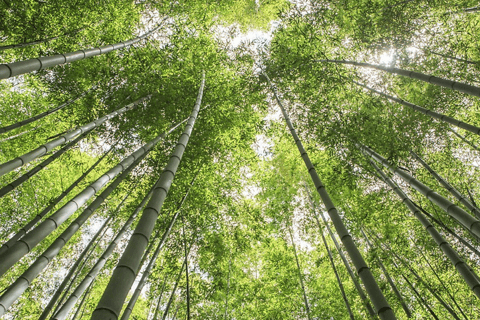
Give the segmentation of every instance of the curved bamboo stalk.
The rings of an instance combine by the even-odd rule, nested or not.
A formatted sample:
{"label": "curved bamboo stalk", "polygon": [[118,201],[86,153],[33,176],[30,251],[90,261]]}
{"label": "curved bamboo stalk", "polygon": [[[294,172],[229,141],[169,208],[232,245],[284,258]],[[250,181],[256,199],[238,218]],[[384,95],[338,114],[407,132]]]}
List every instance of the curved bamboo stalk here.
{"label": "curved bamboo stalk", "polygon": [[399,187],[389,178],[386,175],[373,161],[370,161],[372,165],[385,182],[390,186],[402,201],[425,228],[439,247],[444,253],[450,261],[457,271],[477,297],[480,298],[480,283],[477,277],[464,261],[460,258],[456,252],[430,222],[416,207]]}
{"label": "curved bamboo stalk", "polygon": [[[386,268],[381,260],[377,255],[376,259],[385,276],[387,280],[387,281],[397,297],[397,298],[401,304],[408,318],[412,318],[412,314],[405,302],[405,301],[394,282]],[[374,248],[372,244],[365,233],[364,233],[363,229],[360,229],[360,230],[366,241],[368,246],[372,249]]]}
{"label": "curved bamboo stalk", "polygon": [[80,95],[75,98],[65,102],[59,106],[29,118],[10,125],[3,127],[0,128],[0,134],[5,133],[35,121],[47,116],[72,104],[82,98],[88,93],[92,90],[95,89],[95,86],[90,89],[84,92]]}
{"label": "curved bamboo stalk", "polygon": [[142,216],[108,284],[97,306],[92,315],[92,320],[118,319],[122,307],[129,290],[135,279],[136,273],[139,268],[139,262],[152,233],[156,221],[160,213],[161,208],[173,181],[180,162],[189,140],[196,118],[198,114],[202,98],[205,84],[205,74],[203,71],[202,79],[196,102],[186,126],[167,164],[158,181],[151,199],[143,212]]}
{"label": "curved bamboo stalk", "polygon": [[[149,152],[143,152],[138,158],[129,164],[124,164],[127,168],[116,178],[114,182],[105,189],[65,230],[23,274],[16,280],[0,298],[0,316],[4,314],[14,301],[29,287],[32,282],[42,271],[59,253],[71,238],[115,189],[143,159]],[[24,239],[30,235],[29,233]],[[12,249],[16,248],[13,245]]]}
{"label": "curved bamboo stalk", "polygon": [[134,108],[140,103],[151,97],[149,96],[137,100],[134,102],[124,107],[98,119],[82,126],[60,137],[48,142],[45,144],[23,155],[0,165],[0,176],[1,176],[19,167],[24,165],[37,158],[45,154],[56,147],[66,143],[80,134],[87,132],[100,125],[106,121],[116,116]]}
{"label": "curved bamboo stalk", "polygon": [[86,137],[89,132],[85,132],[67,144],[65,145],[51,156],[29,171],[2,188],[0,188],[0,197],[4,196],[16,188],[36,174],[62,155],[81,140]]}
{"label": "curved bamboo stalk", "polygon": [[[81,272],[81,269],[78,268],[83,261],[89,251],[93,246],[97,239],[100,238],[104,230],[106,231],[108,225],[112,218],[110,215],[104,222],[100,228],[92,238],[76,260],[74,264],[70,268],[67,274],[60,285],[56,290],[49,302],[40,316],[38,320],[45,320],[57,302],[57,300],[59,305],[63,302],[58,300],[70,281],[76,272],[75,278],[77,277],[77,274]],[[73,283],[75,279],[74,279],[72,281]]]}
{"label": "curved bamboo stalk", "polygon": [[114,149],[112,147],[106,152],[90,167],[75,181],[64,191],[56,198],[51,201],[49,205],[24,226],[12,237],[4,244],[0,248],[0,259],[2,254],[8,250],[12,246],[22,237],[38,222],[51,210],[69,193],[93,170],[94,170],[99,163]]}
{"label": "curved bamboo stalk", "polygon": [[420,192],[430,200],[436,204],[468,230],[475,236],[480,237],[480,221],[476,219],[468,213],[442,196],[438,194],[403,170],[390,165],[387,160],[368,147],[357,143],[357,147],[362,150],[372,158],[379,162],[386,168],[401,178],[416,190]]}
{"label": "curved bamboo stalk", "polygon": [[[66,220],[110,181],[114,178],[138,159],[144,156],[167,134],[176,129],[174,128],[168,132],[160,134],[157,137],[138,149],[87,187],[55,213],[45,220],[38,226],[18,241],[7,251],[2,256],[2,261],[0,261],[0,275],[2,275],[12,266],[47,236]],[[108,186],[107,190],[112,189]]]}
{"label": "curved bamboo stalk", "polygon": [[442,114],[427,109],[409,102],[392,96],[382,92],[369,87],[363,84],[354,81],[352,82],[362,87],[382,96],[388,99],[408,107],[414,110],[422,113],[433,118],[440,120],[478,135],[480,135],[480,128],[469,124],[464,122]]}
{"label": "curved bamboo stalk", "polygon": [[127,220],[121,229],[110,243],[105,251],[82,281],[76,288],[66,301],[58,310],[52,318],[56,320],[65,319],[77,301],[85,291],[93,282],[109,258],[113,253],[118,244],[125,235],[140,211],[142,210],[146,203],[150,198],[153,192],[153,186],[151,189]]}
{"label": "curved bamboo stalk", "polygon": [[138,37],[125,41],[110,45],[108,45],[91,49],[79,50],[74,52],[50,56],[42,57],[0,65],[0,79],[6,79],[15,76],[35,71],[41,70],[55,66],[80,60],[107,53],[111,51],[127,47],[140,41],[159,29],[161,25],[158,26],[146,33]]}
{"label": "curved bamboo stalk", "polygon": [[391,73],[396,74],[423,81],[432,84],[440,86],[454,90],[462,92],[475,96],[480,97],[480,88],[478,87],[459,82],[454,81],[420,73],[403,69],[372,64],[352,61],[338,60],[322,59],[324,60],[314,60],[314,62],[327,62],[332,63],[353,65],[381,70]]}
{"label": "curved bamboo stalk", "polygon": [[[359,295],[371,318],[375,319],[376,314],[370,303],[367,298],[363,289],[357,280],[354,273],[351,268],[349,263],[345,256],[343,251],[336,239],[324,215],[321,212],[320,215],[335,246],[345,266],[348,273],[354,284]],[[314,217],[320,230],[321,230],[320,223],[318,217],[316,213],[316,205],[312,198],[312,197],[305,182],[305,188],[307,192],[309,198],[314,211]]]}
{"label": "curved bamboo stalk", "polygon": [[[151,271],[155,265],[157,259],[159,254],[165,243],[181,211],[182,206],[187,198],[190,191],[193,186],[197,176],[198,172],[197,174],[193,179],[186,193],[182,198],[171,220],[171,221],[163,235],[149,263],[143,273],[142,277],[135,290],[130,300],[121,317],[121,320],[128,320],[133,310],[143,288],[147,282],[149,276]],[[57,320],[62,320],[60,319],[54,319]]]}
{"label": "curved bamboo stalk", "polygon": [[373,303],[381,319],[396,319],[396,317],[380,289],[369,268],[355,244],[352,238],[344,224],[323,184],[320,179],[303,146],[297,134],[283,105],[279,99],[275,88],[266,74],[264,73],[273,92],[277,102],[280,107],[295,143],[311,177],[316,189],[320,196],[323,202],[339,236],[355,266],[359,275],[362,280]]}
{"label": "curved bamboo stalk", "polygon": [[410,153],[416,160],[420,162],[425,169],[445,188],[466,207],[480,220],[480,213],[479,209],[475,206],[464,196],[444,179],[438,174],[413,151],[410,151]]}

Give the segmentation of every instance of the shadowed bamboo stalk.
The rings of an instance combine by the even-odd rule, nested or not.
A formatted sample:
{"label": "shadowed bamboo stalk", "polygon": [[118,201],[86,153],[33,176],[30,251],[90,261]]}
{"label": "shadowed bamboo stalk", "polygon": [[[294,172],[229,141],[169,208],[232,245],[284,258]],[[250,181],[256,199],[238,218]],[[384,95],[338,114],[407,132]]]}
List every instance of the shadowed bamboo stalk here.
{"label": "shadowed bamboo stalk", "polygon": [[176,279],[175,284],[173,288],[168,301],[162,317],[162,320],[166,320],[168,313],[174,298],[175,294],[177,288],[182,274],[186,264],[186,256],[185,259],[183,261],[182,266],[180,270]]}
{"label": "shadowed bamboo stalk", "polygon": [[[189,186],[189,187],[179,203],[170,223],[164,233],[149,263],[143,273],[142,277],[135,290],[130,300],[121,317],[121,320],[128,320],[133,310],[143,288],[146,284],[151,271],[155,265],[157,258],[166,242],[169,235],[174,226],[177,219],[181,211],[182,206],[187,198],[190,191],[193,186],[198,174],[198,171]],[[60,318],[54,320],[61,320]]]}
{"label": "shadowed bamboo stalk", "polygon": [[105,251],[82,281],[76,288],[66,301],[58,310],[52,318],[56,320],[65,319],[77,301],[88,287],[91,285],[109,258],[113,253],[118,244],[124,236],[140,211],[141,211],[153,193],[153,186],[148,194],[144,198],[127,220],[121,229],[110,243]]}
{"label": "shadowed bamboo stalk", "polygon": [[[379,255],[375,255],[377,261],[385,276],[387,280],[387,281],[394,292],[394,293],[401,304],[408,318],[412,318],[412,314],[405,302],[405,301],[394,282],[386,268],[381,260],[378,256]],[[372,244],[365,233],[364,233],[363,229],[360,229],[360,230],[366,241],[371,250],[375,249],[374,248]]]}
{"label": "shadowed bamboo stalk", "polygon": [[394,167],[384,158],[368,147],[357,143],[358,148],[380,163],[386,168],[401,178],[411,186],[437,205],[448,214],[457,221],[474,235],[480,238],[480,221],[476,219],[468,213],[459,207],[437,193],[413,177],[408,173],[400,168]]}
{"label": "shadowed bamboo stalk", "polygon": [[[50,312],[58,301],[58,305],[63,302],[58,300],[64,290],[67,286],[71,279],[73,283],[77,276],[81,271],[81,269],[78,269],[79,265],[83,262],[87,254],[98,238],[101,238],[103,231],[106,231],[108,225],[112,218],[112,216],[109,216],[102,225],[86,246],[70,269],[60,285],[56,290],[49,302],[38,319],[39,320],[43,320],[47,318]],[[74,279],[71,278],[74,277]]]}
{"label": "shadowed bamboo stalk", "polygon": [[382,96],[388,99],[408,107],[414,110],[422,113],[433,118],[446,122],[475,134],[480,135],[480,128],[469,124],[464,122],[442,114],[427,109],[409,102],[392,96],[364,85],[355,81],[352,82],[362,87]]}
{"label": "shadowed bamboo stalk", "polygon": [[[348,261],[345,257],[344,253],[337,241],[326,219],[320,211],[320,214],[330,236],[345,266],[347,271],[353,282],[359,295],[369,314],[372,319],[376,318],[375,317],[375,312],[372,307],[365,294],[361,286],[358,282],[350,266]],[[313,200],[309,190],[307,184],[304,185],[314,213],[314,217],[320,230],[322,230],[321,225],[319,221],[315,202]],[[344,295],[344,301],[348,304],[348,300],[345,301],[347,295]],[[339,278],[336,279],[341,281]],[[342,284],[341,291],[343,287]]]}
{"label": "shadowed bamboo stalk", "polygon": [[[81,301],[76,310],[76,311],[71,320],[75,320],[78,316],[87,298],[90,294],[93,287],[94,282],[92,282],[87,290],[83,296]],[[81,319],[83,316],[83,312],[85,311],[85,307],[84,307],[81,315],[80,316]]]}
{"label": "shadowed bamboo stalk", "polygon": [[472,212],[476,217],[480,219],[480,213],[479,209],[475,206],[464,196],[444,179],[438,174],[413,151],[410,151],[410,154],[418,161],[419,161],[426,170],[443,186],[456,198]]}
{"label": "shadowed bamboo stalk", "polygon": [[86,136],[90,132],[85,132],[64,146],[48,158],[39,164],[29,171],[5,186],[0,189],[0,197],[4,196],[16,188],[36,174],[62,155]]}
{"label": "shadowed bamboo stalk", "polygon": [[314,60],[314,62],[326,62],[340,64],[345,64],[358,66],[376,69],[385,71],[390,73],[397,74],[443,87],[462,92],[475,96],[480,97],[480,88],[478,87],[459,82],[454,81],[433,76],[417,72],[392,67],[388,67],[380,65],[352,61],[338,60],[333,60],[325,59],[323,60]]}
{"label": "shadowed bamboo stalk", "polygon": [[323,184],[320,179],[303,146],[295,130],[285,109],[278,96],[275,88],[266,74],[264,73],[273,92],[276,100],[280,107],[288,127],[302,158],[311,177],[316,189],[322,200],[339,236],[355,266],[358,273],[363,282],[379,316],[382,319],[396,319],[396,317],[380,289],[369,268],[355,244],[352,238],[344,224]]}
{"label": "shadowed bamboo stalk", "polygon": [[386,175],[373,161],[370,161],[371,165],[374,167],[378,174],[380,174],[385,183],[389,185],[402,201],[425,228],[430,235],[439,247],[444,253],[450,261],[457,271],[477,297],[480,298],[480,283],[475,274],[467,264],[460,258],[456,252],[430,222],[418,209],[398,186],[389,178]]}
{"label": "shadowed bamboo stalk", "polygon": [[0,139],[0,143],[2,143],[19,137],[34,131],[42,126],[44,124],[41,124],[33,128],[22,132],[6,138],[1,140]]}
{"label": "shadowed bamboo stalk", "polygon": [[304,301],[307,317],[310,320],[311,320],[310,311],[310,307],[309,305],[307,296],[306,291],[303,280],[303,275],[301,271],[300,264],[298,258],[296,249],[295,244],[293,240],[293,236],[291,231],[290,228],[288,229],[294,253],[296,263],[297,267],[297,272],[299,280],[302,290]]}
{"label": "shadowed bamboo stalk", "polygon": [[82,98],[88,93],[92,90],[96,88],[92,86],[92,88],[84,92],[80,95],[75,98],[68,101],[52,109],[46,111],[35,116],[29,118],[10,125],[0,128],[0,134],[5,133],[35,121],[47,116],[72,104]]}
{"label": "shadowed bamboo stalk", "polygon": [[0,176],[1,176],[19,167],[24,165],[37,158],[45,154],[56,147],[66,143],[80,134],[87,132],[100,125],[106,121],[116,116],[134,108],[140,103],[151,97],[150,96],[141,98],[130,104],[124,107],[98,119],[82,126],[60,137],[48,142],[45,144],[23,155],[0,165]]}
{"label": "shadowed bamboo stalk", "polygon": [[[132,162],[123,164],[128,167],[124,169],[123,173],[117,177],[113,183],[108,186],[64,231],[24,273],[14,282],[0,298],[0,316],[4,314],[14,301],[29,287],[32,282],[53,259],[58,255],[61,250],[95,211],[108,197],[115,189],[130,173],[143,159],[149,152],[143,152]],[[151,148],[146,147],[147,151]],[[15,249],[14,245],[11,250]],[[127,199],[125,198],[121,204]],[[30,235],[29,233],[24,239]],[[32,245],[29,249],[33,248]]]}
{"label": "shadowed bamboo stalk", "polygon": [[112,45],[108,45],[91,49],[79,50],[74,52],[26,60],[0,65],[0,79],[4,79],[23,74],[41,70],[55,66],[80,60],[107,53],[111,51],[127,47],[140,41],[159,29],[162,25],[158,25],[157,27],[142,35],[133,39],[117,43]]}
{"label": "shadowed bamboo stalk", "polygon": [[167,281],[167,276],[165,276],[164,280],[159,296],[156,306],[154,314],[152,320],[157,320],[158,316],[158,314],[160,307],[163,294],[164,293]]}
{"label": "shadowed bamboo stalk", "polygon": [[37,215],[23,227],[12,237],[4,244],[0,248],[0,257],[5,252],[30,230],[34,225],[38,222],[64,198],[71,191],[104,159],[114,148],[111,148],[106,152],[89,168],[74,182],[64,191],[56,198],[52,200],[48,206]]}
{"label": "shadowed bamboo stalk", "polygon": [[480,148],[473,143],[468,140],[463,136],[458,133],[454,130],[449,128],[448,130],[453,133],[464,142],[472,147],[477,151],[480,151]]}
{"label": "shadowed bamboo stalk", "polygon": [[[87,187],[55,213],[45,220],[38,226],[18,241],[7,251],[2,256],[2,261],[0,261],[0,275],[3,275],[7,270],[41,241],[51,233],[92,197],[111,180],[114,178],[138,159],[144,156],[161,140],[168,134],[174,130],[179,125],[176,125],[167,132],[161,134],[138,149]],[[111,190],[108,186],[107,190]]]}
{"label": "shadowed bamboo stalk", "polygon": [[199,111],[205,84],[205,72],[202,72],[202,79],[196,102],[186,126],[167,164],[158,181],[151,199],[146,207],[124,252],[97,306],[92,315],[91,319],[98,320],[118,319],[121,310],[126,297],[135,279],[137,270],[139,269],[139,262],[152,233],[156,221],[160,213],[164,201],[172,184],[177,170],[187,145],[196,119]]}

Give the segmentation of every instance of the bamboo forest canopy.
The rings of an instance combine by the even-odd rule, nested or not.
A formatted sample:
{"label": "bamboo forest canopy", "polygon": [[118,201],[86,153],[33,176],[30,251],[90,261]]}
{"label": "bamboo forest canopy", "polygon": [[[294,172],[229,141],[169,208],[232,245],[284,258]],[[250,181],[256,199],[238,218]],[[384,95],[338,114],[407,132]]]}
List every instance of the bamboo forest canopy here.
{"label": "bamboo forest canopy", "polygon": [[67,1],[0,1],[0,318],[5,319],[373,319],[478,319],[480,312],[480,186],[478,179],[480,172],[480,8],[474,0],[403,1],[235,0],[221,1],[87,0]]}

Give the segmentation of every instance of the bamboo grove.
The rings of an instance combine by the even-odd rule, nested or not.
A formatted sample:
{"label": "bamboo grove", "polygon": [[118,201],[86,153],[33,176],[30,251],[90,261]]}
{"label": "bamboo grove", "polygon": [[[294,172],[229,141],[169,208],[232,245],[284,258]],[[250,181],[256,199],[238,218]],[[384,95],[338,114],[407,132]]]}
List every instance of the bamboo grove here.
{"label": "bamboo grove", "polygon": [[480,214],[479,206],[480,52],[478,4],[470,0],[442,1],[288,1],[280,0],[178,1],[174,2],[97,0],[4,1],[0,3],[0,243],[0,317],[7,319],[364,319],[477,319],[480,312]]}

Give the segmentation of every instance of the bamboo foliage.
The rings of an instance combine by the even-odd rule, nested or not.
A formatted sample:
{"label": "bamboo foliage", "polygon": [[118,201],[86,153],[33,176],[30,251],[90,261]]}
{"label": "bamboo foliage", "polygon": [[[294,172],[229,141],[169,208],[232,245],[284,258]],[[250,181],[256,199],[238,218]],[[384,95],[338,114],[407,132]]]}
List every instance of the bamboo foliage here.
{"label": "bamboo foliage", "polygon": [[377,312],[378,316],[382,319],[396,319],[395,314],[386,300],[371,272],[340,217],[332,201],[309,158],[296,132],[284,107],[279,98],[275,88],[271,83],[267,75],[264,73],[273,92],[278,105],[280,106],[282,113],[292,136],[296,144],[300,154],[313,181],[316,189],[320,196],[323,202],[339,236],[356,268],[358,273],[364,284]]}
{"label": "bamboo foliage", "polygon": [[195,105],[183,132],[169,160],[156,185],[152,197],[144,210],[142,215],[128,244],[95,310],[92,315],[92,319],[104,320],[111,319],[118,319],[121,309],[129,290],[135,279],[136,273],[139,268],[140,257],[143,253],[152,233],[155,223],[160,213],[161,208],[169,190],[193,129],[194,124],[200,108],[205,82],[205,74],[203,71],[200,87]]}

